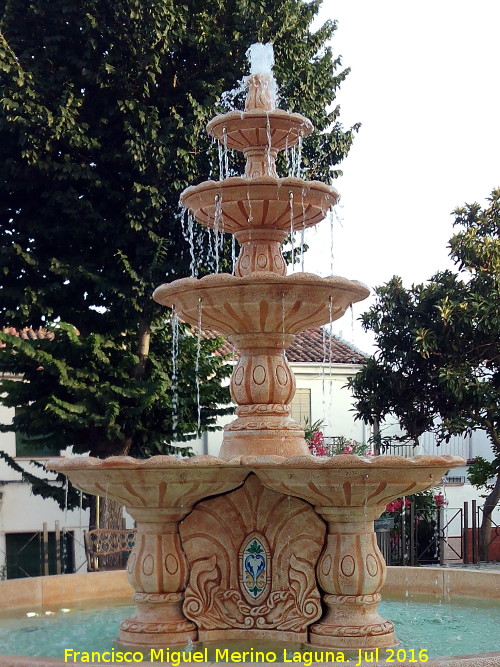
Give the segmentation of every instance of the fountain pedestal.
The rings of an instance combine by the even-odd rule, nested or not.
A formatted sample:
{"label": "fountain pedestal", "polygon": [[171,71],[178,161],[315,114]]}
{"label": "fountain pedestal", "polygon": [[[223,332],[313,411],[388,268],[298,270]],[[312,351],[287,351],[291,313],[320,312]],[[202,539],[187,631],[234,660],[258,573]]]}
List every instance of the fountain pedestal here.
{"label": "fountain pedestal", "polygon": [[197,626],[183,616],[182,607],[188,576],[188,566],[179,535],[179,523],[193,508],[188,506],[181,509],[175,508],[166,508],[130,509],[130,514],[136,521],[136,540],[128,561],[127,568],[128,579],[135,592],[132,598],[136,605],[136,612],[120,624],[119,642],[127,646],[144,646],[172,644],[183,644],[197,639]]}
{"label": "fountain pedestal", "polygon": [[201,499],[221,494],[239,487],[248,475],[248,471],[238,466],[229,464],[215,457],[201,456],[181,460],[172,456],[156,456],[146,460],[139,460],[128,457],[111,457],[103,460],[95,458],[60,458],[47,463],[49,469],[63,471],[77,488],[85,492],[110,498],[121,503],[136,522],[136,538],[127,566],[128,579],[135,592],[132,598],[136,604],[136,612],[121,623],[119,641],[124,645],[132,647],[157,647],[184,644],[196,640],[198,635],[197,626],[183,614],[184,593],[189,577],[189,569],[179,533],[179,524],[192,510],[194,505]]}
{"label": "fountain pedestal", "polygon": [[381,617],[376,609],[381,597],[379,593],[385,581],[386,564],[378,547],[373,527],[373,519],[378,517],[385,508],[349,508],[317,507],[316,512],[327,522],[328,532],[325,547],[317,566],[318,583],[324,592],[323,600],[326,611],[321,620],[310,627],[310,644],[339,649],[377,648],[389,647],[396,644],[393,623]]}
{"label": "fountain pedestal", "polygon": [[339,455],[332,457],[297,457],[284,460],[276,456],[256,458],[242,457],[242,464],[251,465],[265,487],[301,498],[314,505],[315,511],[327,523],[327,535],[324,548],[316,568],[317,581],[322,592],[324,615],[309,628],[309,642],[314,645],[341,650],[390,647],[396,644],[393,623],[381,617],[377,610],[381,589],[385,580],[386,564],[377,544],[373,521],[380,516],[390,500],[427,489],[433,486],[449,468],[459,465],[463,458],[450,456],[418,456],[408,459],[398,456],[381,456],[366,458],[349,455]]}
{"label": "fountain pedestal", "polygon": [[224,437],[219,457],[229,460],[249,451],[256,455],[278,454],[284,456],[309,454],[302,427],[290,417],[290,404],[295,392],[295,380],[283,350],[292,343],[296,336],[285,334],[255,334],[233,335],[228,338],[240,351],[240,357],[232,375],[230,387],[232,398],[238,406],[236,410],[237,419],[225,427]]}

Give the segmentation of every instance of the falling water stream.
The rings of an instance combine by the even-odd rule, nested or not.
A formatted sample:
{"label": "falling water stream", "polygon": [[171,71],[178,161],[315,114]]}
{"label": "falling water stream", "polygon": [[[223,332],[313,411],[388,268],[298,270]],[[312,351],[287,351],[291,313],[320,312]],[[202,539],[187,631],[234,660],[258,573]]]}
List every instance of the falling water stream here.
{"label": "falling water stream", "polygon": [[200,389],[200,361],[201,343],[202,321],[202,299],[200,296],[198,307],[198,319],[197,336],[196,359],[195,370],[197,402],[197,434],[200,435],[201,431],[201,412]]}
{"label": "falling water stream", "polygon": [[227,131],[224,127],[223,138],[223,148],[224,166],[225,178],[229,178],[229,158],[228,154],[227,135]]}
{"label": "falling water stream", "polygon": [[191,277],[197,277],[197,264],[195,252],[194,225],[194,218],[187,208],[181,207],[180,217],[182,230],[184,238],[189,245],[190,253],[190,273]]}
{"label": "falling water stream", "polygon": [[329,297],[329,362],[328,360],[329,368],[329,392],[330,406],[333,402],[333,362],[332,364],[333,356],[333,352],[332,348],[333,340],[332,328],[333,320],[333,300],[331,294]]}
{"label": "falling water stream", "polygon": [[303,141],[302,134],[299,134],[297,144],[291,147],[291,158],[289,172],[289,177],[301,178],[302,170],[302,143]]}
{"label": "falling water stream", "polygon": [[269,115],[268,113],[266,116],[266,132],[267,140],[266,153],[268,173],[271,173],[272,166],[271,151],[272,142],[271,129]]}
{"label": "falling water stream", "polygon": [[301,258],[301,269],[304,273],[304,265],[305,255],[304,251],[305,243],[305,228],[306,208],[305,204],[304,197],[306,193],[303,187],[301,194],[302,223],[301,234],[300,252]]}
{"label": "falling water stream", "polygon": [[288,136],[287,134],[285,141],[285,148],[284,152],[285,156],[285,162],[286,172],[289,177],[291,174],[291,165],[289,151],[288,140]]}
{"label": "falling water stream", "polygon": [[236,240],[234,235],[231,235],[231,249],[232,269],[232,275],[236,274],[235,273],[236,263]]}
{"label": "falling water stream", "polygon": [[[217,140],[218,154],[219,176],[219,180],[223,181],[225,177],[224,162],[224,150],[223,145],[219,142]],[[216,141],[215,137],[213,141]]]}
{"label": "falling water stream", "polygon": [[178,418],[178,388],[177,384],[178,378],[178,370],[177,366],[178,362],[179,340],[179,319],[175,309],[175,305],[172,303],[172,315],[171,319],[172,335],[172,372],[171,376],[172,388],[172,425],[173,439],[175,440],[177,434]]}
{"label": "falling water stream", "polygon": [[334,267],[334,215],[333,210],[330,209],[328,216],[330,225],[329,224],[330,230],[330,275],[333,275]]}
{"label": "falling water stream", "polygon": [[222,222],[222,205],[220,193],[215,195],[214,218],[214,233],[215,267],[215,272],[218,273],[219,271],[219,262],[220,240],[219,241],[220,233],[220,229]]}

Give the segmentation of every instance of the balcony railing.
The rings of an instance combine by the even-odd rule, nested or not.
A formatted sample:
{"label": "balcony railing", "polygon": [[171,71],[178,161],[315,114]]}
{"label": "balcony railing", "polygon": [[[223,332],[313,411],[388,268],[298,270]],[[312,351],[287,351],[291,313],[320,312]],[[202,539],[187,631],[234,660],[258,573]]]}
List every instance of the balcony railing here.
{"label": "balcony railing", "polygon": [[458,435],[452,436],[448,442],[442,442],[438,447],[436,436],[432,433],[424,433],[419,439],[419,443],[416,447],[411,444],[391,444],[384,447],[380,454],[398,455],[406,457],[411,457],[418,454],[441,455],[447,454],[448,455],[460,456],[468,460],[473,459],[473,453],[472,440],[471,436]]}

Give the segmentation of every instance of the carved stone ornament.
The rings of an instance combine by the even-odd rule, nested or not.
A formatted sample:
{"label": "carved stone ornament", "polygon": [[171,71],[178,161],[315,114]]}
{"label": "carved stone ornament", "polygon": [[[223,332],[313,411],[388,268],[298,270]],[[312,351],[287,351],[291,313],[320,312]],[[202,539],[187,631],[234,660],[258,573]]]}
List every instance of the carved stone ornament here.
{"label": "carved stone ornament", "polygon": [[[287,275],[281,245],[286,235],[317,225],[338,200],[338,192],[329,185],[295,176],[277,177],[276,164],[277,153],[295,145],[312,131],[312,124],[302,116],[274,108],[270,74],[251,75],[246,109],[218,116],[209,123],[208,132],[226,147],[242,152],[246,160],[245,174],[190,186],[181,194],[181,203],[202,226],[234,235],[241,247],[234,275],[219,274],[179,279],[156,288],[153,299],[173,309],[182,321],[224,334],[240,355],[229,384],[238,417],[225,429],[219,458],[201,457],[181,461],[173,457],[156,457],[141,461],[127,457],[59,459],[47,462],[47,469],[65,473],[78,489],[122,502],[137,524],[137,534],[127,568],[129,580],[136,593],[136,612],[121,624],[120,642],[131,647],[170,646],[198,640],[263,639],[302,642],[335,649],[386,647],[396,644],[392,623],[378,615],[377,606],[386,568],[376,543],[372,525],[390,500],[434,486],[446,471],[466,461],[456,457],[359,457],[346,455],[328,458],[311,457],[301,426],[293,422],[289,407],[295,392],[295,381],[285,354],[299,332],[338,320],[352,304],[368,297],[369,289],[358,281],[299,272]],[[317,584],[322,588],[324,607],[323,612]]]}
{"label": "carved stone ornament", "polygon": [[181,540],[191,572],[185,595],[183,614],[197,624],[201,641],[212,639],[224,640],[239,637],[284,639],[306,641],[307,627],[321,616],[320,596],[316,584],[314,570],[323,546],[325,526],[308,503],[264,488],[256,476],[251,474],[240,489],[216,498],[200,502],[180,526]]}

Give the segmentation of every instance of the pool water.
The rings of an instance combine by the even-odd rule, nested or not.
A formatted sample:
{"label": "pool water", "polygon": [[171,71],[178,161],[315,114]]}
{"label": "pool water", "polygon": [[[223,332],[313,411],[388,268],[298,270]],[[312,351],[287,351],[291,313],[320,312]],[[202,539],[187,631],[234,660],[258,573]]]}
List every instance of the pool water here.
{"label": "pool water", "polygon": [[[441,657],[460,654],[500,651],[500,604],[494,601],[466,600],[452,603],[413,599],[404,600],[383,600],[379,606],[380,613],[395,623],[397,636],[400,641],[399,649],[406,651],[408,660],[413,654],[416,660],[422,650],[430,657]],[[126,600],[113,606],[105,606],[95,603],[91,606],[82,604],[71,609],[31,610],[38,615],[29,617],[26,612],[7,616],[0,616],[0,654],[64,658],[64,650],[108,652],[114,645],[120,621],[133,613],[134,608]],[[261,642],[250,642],[247,648],[262,650]],[[280,657],[284,650],[274,648]],[[244,650],[239,647],[230,650]]]}

